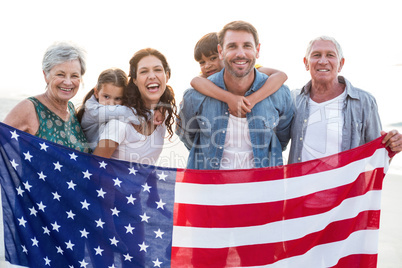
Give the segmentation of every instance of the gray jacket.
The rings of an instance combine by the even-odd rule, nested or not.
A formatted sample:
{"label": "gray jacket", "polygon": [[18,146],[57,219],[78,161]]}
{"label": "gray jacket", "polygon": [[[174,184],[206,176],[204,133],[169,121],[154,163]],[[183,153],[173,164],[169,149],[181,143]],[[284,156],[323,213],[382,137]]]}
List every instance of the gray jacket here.
{"label": "gray jacket", "polygon": [[[343,113],[344,123],[342,131],[342,136],[341,151],[348,150],[357,147],[373,140],[379,137],[382,127],[375,98],[369,93],[360,89],[353,87],[351,83],[340,75],[338,78],[339,82],[346,85],[345,89],[347,94],[343,109]],[[291,146],[289,156],[289,164],[304,161],[301,158],[304,138],[308,124],[309,112],[309,101],[310,97],[311,81],[300,90],[296,90],[292,91],[292,96],[295,106],[295,115],[291,129]]]}

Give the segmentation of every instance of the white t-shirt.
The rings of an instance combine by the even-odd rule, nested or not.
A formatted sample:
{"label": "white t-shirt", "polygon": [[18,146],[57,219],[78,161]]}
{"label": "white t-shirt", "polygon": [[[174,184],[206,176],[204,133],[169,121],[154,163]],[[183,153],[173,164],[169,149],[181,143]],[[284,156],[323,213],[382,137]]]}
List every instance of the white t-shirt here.
{"label": "white t-shirt", "polygon": [[127,123],[117,120],[112,119],[106,124],[105,129],[100,135],[100,140],[104,140],[109,139],[119,144],[119,145],[111,157],[112,158],[150,165],[154,165],[158,158],[161,152],[163,147],[166,128],[164,124],[159,125],[150,136],[145,136],[137,131],[130,123]]}
{"label": "white t-shirt", "polygon": [[331,100],[321,103],[317,103],[310,99],[309,104],[310,111],[306,133],[304,139],[302,153],[302,162],[324,157],[341,152],[342,130],[344,122],[342,111],[346,95],[346,90],[342,94]]}
{"label": "white t-shirt", "polygon": [[245,169],[254,168],[254,157],[252,149],[252,143],[251,143],[248,125],[247,118],[236,117],[230,114],[229,118],[226,136],[225,138],[224,149],[220,167],[221,170],[236,169]]}

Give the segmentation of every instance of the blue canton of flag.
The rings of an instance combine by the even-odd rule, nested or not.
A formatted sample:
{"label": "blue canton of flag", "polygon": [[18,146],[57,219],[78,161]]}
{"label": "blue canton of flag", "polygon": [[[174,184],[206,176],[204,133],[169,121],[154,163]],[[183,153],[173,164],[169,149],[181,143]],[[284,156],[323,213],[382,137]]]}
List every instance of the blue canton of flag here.
{"label": "blue canton of flag", "polygon": [[3,209],[4,239],[6,260],[13,264],[31,267],[170,267],[174,198],[174,184],[176,176],[176,170],[102,158],[80,152],[43,140],[0,123],[0,152],[2,156],[0,164]]}

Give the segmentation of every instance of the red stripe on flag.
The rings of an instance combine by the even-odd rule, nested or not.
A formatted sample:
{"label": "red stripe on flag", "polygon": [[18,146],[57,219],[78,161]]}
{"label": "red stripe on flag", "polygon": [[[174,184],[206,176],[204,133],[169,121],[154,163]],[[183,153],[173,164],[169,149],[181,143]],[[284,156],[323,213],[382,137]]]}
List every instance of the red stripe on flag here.
{"label": "red stripe on flag", "polygon": [[343,258],[334,266],[330,268],[351,268],[355,267],[370,268],[376,268],[377,266],[377,254],[362,254],[358,255],[351,255]]}
{"label": "red stripe on flag", "polygon": [[[172,267],[192,267],[191,264],[195,267],[224,267],[247,266],[254,266],[271,264],[281,260],[304,254],[314,247],[321,245],[339,241],[346,239],[351,233],[361,230],[377,230],[379,226],[380,211],[363,211],[353,218],[330,223],[326,228],[318,232],[312,233],[302,238],[293,240],[274,243],[263,244],[243,246],[232,248],[210,249],[194,248],[184,248],[172,247],[172,256],[171,263]],[[344,258],[345,263],[349,262],[348,258]],[[342,268],[347,266],[338,266]],[[350,267],[359,267],[357,266],[348,266]]]}
{"label": "red stripe on flag", "polygon": [[[333,155],[319,159],[277,167],[271,167],[255,169],[217,171],[211,170],[178,169],[178,175],[175,182],[197,183],[204,184],[236,183],[255,182],[271,180],[279,180],[285,178],[303,176],[307,174],[314,174],[342,167],[351,163],[351,160],[358,161],[373,155],[376,150],[385,147],[381,143],[381,139],[379,138],[369,143],[367,143],[359,147]],[[388,150],[389,154],[393,156],[394,154]],[[267,178],[267,174],[269,174],[269,178]]]}
{"label": "red stripe on flag", "polygon": [[[360,174],[356,180],[352,183],[335,188],[318,192],[297,198],[266,203],[220,206],[215,206],[199,205],[175,203],[175,215],[173,224],[176,226],[187,226],[213,228],[254,226],[261,225],[277,221],[302,217],[323,213],[328,211],[339,205],[345,199],[363,195],[369,191],[382,189],[383,176],[384,172],[382,167],[377,169]],[[379,177],[376,179],[372,179],[373,176]]]}

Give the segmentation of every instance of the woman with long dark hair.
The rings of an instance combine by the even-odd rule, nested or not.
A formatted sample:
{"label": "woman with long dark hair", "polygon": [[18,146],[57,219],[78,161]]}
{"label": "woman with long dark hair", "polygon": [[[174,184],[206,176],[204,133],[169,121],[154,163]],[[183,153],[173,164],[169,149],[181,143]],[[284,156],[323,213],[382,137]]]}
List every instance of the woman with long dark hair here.
{"label": "woman with long dark hair", "polygon": [[[155,164],[162,150],[163,145],[167,130],[169,139],[173,136],[173,127],[174,119],[177,115],[173,89],[167,83],[171,75],[171,71],[168,63],[164,55],[155,49],[147,48],[136,52],[130,61],[129,81],[126,89],[124,98],[126,106],[133,108],[140,121],[140,125],[136,125],[113,119],[108,122],[103,133],[100,136],[100,140],[98,145],[94,152],[96,155],[146,164]],[[152,119],[152,110],[160,110],[165,117],[164,123],[160,125],[155,125]]]}

